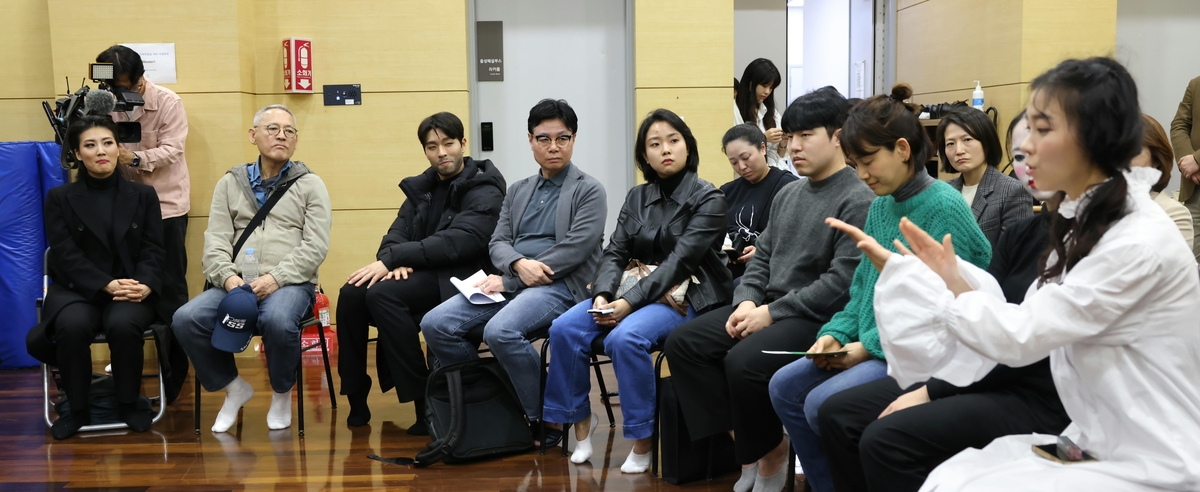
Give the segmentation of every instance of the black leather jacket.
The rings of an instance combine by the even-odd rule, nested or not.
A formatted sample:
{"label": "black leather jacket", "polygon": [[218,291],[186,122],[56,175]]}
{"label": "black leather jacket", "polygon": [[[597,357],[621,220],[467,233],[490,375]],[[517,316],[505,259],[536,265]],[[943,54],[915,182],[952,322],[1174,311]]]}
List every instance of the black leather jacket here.
{"label": "black leather jacket", "polygon": [[723,194],[711,184],[699,178],[694,172],[685,170],[686,174],[671,196],[664,196],[658,184],[652,183],[637,186],[630,190],[622,207],[616,228],[603,255],[593,287],[593,293],[612,299],[619,286],[623,271],[633,258],[658,267],[653,273],[640,281],[622,296],[635,309],[658,301],[672,287],[695,275],[700,283],[689,286],[686,297],[690,305],[699,313],[727,304],[732,299],[732,280],[722,248],[726,225],[726,204]]}

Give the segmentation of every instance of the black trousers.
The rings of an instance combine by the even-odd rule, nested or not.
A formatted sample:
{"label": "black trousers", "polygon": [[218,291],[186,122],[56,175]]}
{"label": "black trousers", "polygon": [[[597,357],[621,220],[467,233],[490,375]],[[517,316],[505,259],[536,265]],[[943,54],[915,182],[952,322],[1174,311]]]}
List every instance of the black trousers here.
{"label": "black trousers", "polygon": [[189,300],[188,289],[186,278],[187,265],[186,236],[188,221],[187,215],[163,219],[163,226],[165,259],[164,272],[161,289],[159,296],[165,307],[165,313],[168,323],[175,311]]}
{"label": "black trousers", "polygon": [[90,347],[96,334],[103,333],[109,345],[115,391],[119,404],[135,404],[141,389],[142,370],[144,366],[143,335],[155,318],[154,309],[148,304],[117,301],[104,301],[93,303],[79,302],[70,304],[59,311],[48,336],[54,341],[59,370],[66,395],[71,404],[72,414],[87,423],[90,408],[89,393],[91,384],[92,362]]}
{"label": "black trousers", "polygon": [[421,316],[442,302],[436,271],[427,270],[410,273],[407,280],[391,280],[378,282],[369,288],[366,283],[357,287],[348,283],[342,287],[337,305],[338,371],[342,381],[341,394],[348,395],[369,392],[372,382],[366,371],[368,331],[370,324],[378,327],[377,365],[380,387],[384,392],[395,386],[400,403],[424,398],[425,384],[429,371],[419,338]]}
{"label": "black trousers", "polygon": [[780,368],[799,358],[795,356],[762,354],[762,350],[803,351],[811,347],[823,323],[797,318],[783,319],[741,340],[729,337],[724,325],[736,307],[728,306],[715,309],[688,322],[673,331],[666,342],[665,349],[674,386],[689,434],[696,440],[733,429],[736,454],[739,463],[748,464],[759,460],[780,443],[783,437],[782,423],[773,411],[768,389],[772,375]]}
{"label": "black trousers", "polygon": [[904,392],[890,376],[839,393],[826,400],[819,410],[820,436],[838,492],[871,491],[917,491],[935,467],[966,448],[982,448],[996,438],[1008,435],[1033,433],[1058,434],[1069,424],[1069,418],[1064,413],[1011,393],[999,391],[960,394],[943,398],[895,412],[880,420],[878,415]]}

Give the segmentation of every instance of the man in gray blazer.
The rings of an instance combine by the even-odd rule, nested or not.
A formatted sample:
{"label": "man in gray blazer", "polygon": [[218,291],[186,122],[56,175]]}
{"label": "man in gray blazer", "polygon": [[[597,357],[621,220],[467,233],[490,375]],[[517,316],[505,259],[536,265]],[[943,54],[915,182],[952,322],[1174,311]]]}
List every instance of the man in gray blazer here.
{"label": "man in gray blazer", "polygon": [[[528,121],[529,142],[541,172],[511,185],[502,205],[499,220],[488,247],[493,266],[500,274],[492,274],[476,285],[486,294],[502,292],[505,300],[490,304],[473,304],[461,295],[452,297],[426,314],[420,324],[429,350],[442,366],[477,359],[477,345],[467,339],[483,339],[510,377],[536,437],[540,428],[540,356],[528,340],[529,335],[546,330],[554,319],[579,302],[590,297],[588,284],[593,281],[600,257],[607,206],[605,190],[599,182],[570,163],[577,126],[577,116],[565,100],[544,99],[531,109]],[[561,431],[546,436],[552,446],[561,438]]]}

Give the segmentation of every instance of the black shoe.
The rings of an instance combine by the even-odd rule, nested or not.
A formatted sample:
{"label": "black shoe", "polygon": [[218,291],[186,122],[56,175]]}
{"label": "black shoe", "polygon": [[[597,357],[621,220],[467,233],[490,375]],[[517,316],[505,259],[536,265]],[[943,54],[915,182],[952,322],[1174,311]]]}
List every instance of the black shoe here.
{"label": "black shoe", "polygon": [[59,440],[64,440],[76,434],[82,426],[87,425],[87,422],[77,418],[73,415],[66,415],[61,417],[52,424],[51,429],[51,434],[54,439]]}
{"label": "black shoe", "polygon": [[371,413],[367,403],[367,391],[361,392],[363,393],[347,395],[350,405],[350,412],[347,418],[347,424],[352,427],[359,427],[367,425],[371,418]]}
{"label": "black shoe", "polygon": [[415,423],[406,430],[407,435],[420,436],[429,436],[429,430],[428,425],[424,418],[420,417]]}
{"label": "black shoe", "polygon": [[[550,448],[558,446],[562,441],[564,435],[563,430],[545,426],[544,429],[544,448]],[[542,431],[544,424],[541,420],[530,422],[530,429],[535,441],[542,447]]]}
{"label": "black shoe", "polygon": [[129,428],[135,432],[145,432],[150,430],[153,420],[153,413],[148,409],[139,409],[136,403],[134,404],[119,404],[118,414],[120,418]]}

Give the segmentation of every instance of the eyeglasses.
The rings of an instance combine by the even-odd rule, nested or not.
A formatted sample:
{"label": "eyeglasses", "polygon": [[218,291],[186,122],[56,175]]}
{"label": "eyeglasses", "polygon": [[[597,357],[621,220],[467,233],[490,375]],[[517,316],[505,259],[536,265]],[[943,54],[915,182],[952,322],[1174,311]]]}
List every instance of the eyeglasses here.
{"label": "eyeglasses", "polygon": [[554,142],[558,147],[563,148],[570,144],[574,136],[575,135],[562,135],[553,139],[546,135],[539,135],[535,137],[536,144],[543,148],[549,148],[551,143]]}
{"label": "eyeglasses", "polygon": [[285,127],[281,127],[278,125],[269,125],[263,128],[268,135],[273,137],[279,135],[280,131],[282,131],[287,139],[296,138],[298,134],[298,130],[296,128],[289,126]]}

